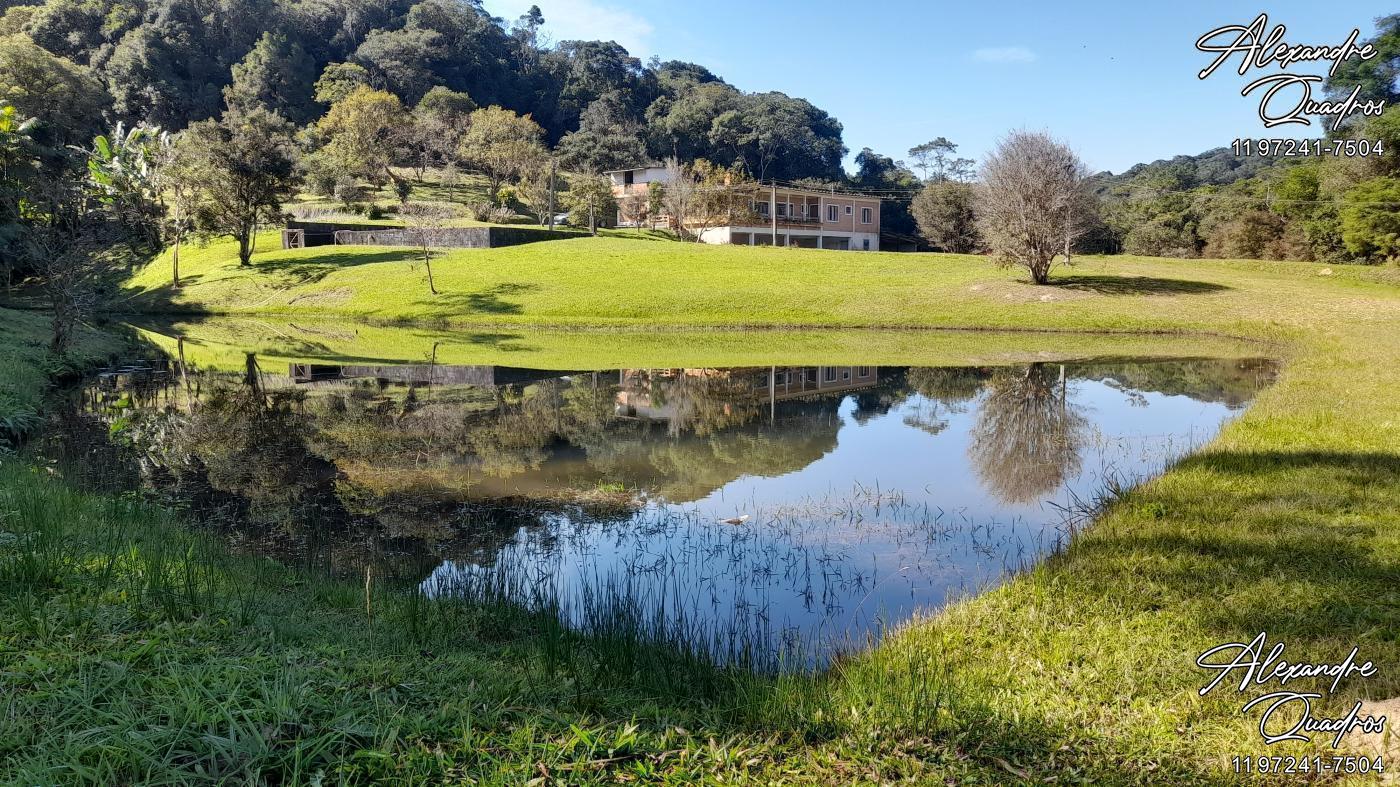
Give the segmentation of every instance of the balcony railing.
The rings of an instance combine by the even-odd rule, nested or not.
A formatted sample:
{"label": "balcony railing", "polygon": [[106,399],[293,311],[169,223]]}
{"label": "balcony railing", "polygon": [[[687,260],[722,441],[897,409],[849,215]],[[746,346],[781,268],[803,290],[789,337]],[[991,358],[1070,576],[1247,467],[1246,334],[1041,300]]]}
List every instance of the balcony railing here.
{"label": "balcony railing", "polygon": [[[785,216],[779,215],[776,222],[780,225],[809,226],[816,226],[822,223],[820,217],[796,216]],[[767,224],[772,222],[771,216],[766,216],[762,214],[758,214],[759,223]]]}

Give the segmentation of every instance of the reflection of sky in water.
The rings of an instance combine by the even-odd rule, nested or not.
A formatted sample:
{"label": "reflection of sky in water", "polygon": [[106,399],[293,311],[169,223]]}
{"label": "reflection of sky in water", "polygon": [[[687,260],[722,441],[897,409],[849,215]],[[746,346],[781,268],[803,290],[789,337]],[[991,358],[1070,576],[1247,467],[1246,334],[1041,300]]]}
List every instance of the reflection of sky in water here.
{"label": "reflection of sky in water", "polygon": [[[556,528],[519,532],[492,566],[538,592],[564,599],[576,624],[586,620],[585,606],[612,593],[630,597],[641,612],[678,624],[742,637],[792,635],[818,650],[849,639],[862,644],[870,632],[984,587],[1046,553],[1061,537],[1063,513],[1051,504],[1092,497],[1108,476],[1132,482],[1160,471],[1169,460],[1211,438],[1233,412],[1226,405],[1155,393],[1126,392],[1105,381],[1070,380],[1069,406],[1086,420],[1077,466],[1061,485],[1027,503],[1005,503],[968,458],[980,412],[987,404],[988,392],[954,408],[914,394],[886,412],[855,419],[856,400],[848,395],[838,408],[839,430],[835,448],[800,470],[772,477],[742,476],[690,504],[651,503],[628,522],[603,524],[560,521]],[[479,578],[485,568],[448,562],[424,582],[431,591]],[[753,518],[739,527],[716,521],[744,514]],[[945,424],[935,435],[910,423]]]}

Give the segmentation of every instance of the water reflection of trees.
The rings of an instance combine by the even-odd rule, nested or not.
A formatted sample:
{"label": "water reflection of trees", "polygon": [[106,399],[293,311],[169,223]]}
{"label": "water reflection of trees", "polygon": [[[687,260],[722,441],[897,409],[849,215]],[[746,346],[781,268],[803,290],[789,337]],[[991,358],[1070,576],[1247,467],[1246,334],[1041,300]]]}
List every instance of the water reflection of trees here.
{"label": "water reflection of trees", "polygon": [[941,434],[949,425],[948,416],[966,411],[970,402],[980,393],[991,373],[983,367],[916,367],[906,370],[904,378],[905,390],[920,397],[919,405],[904,416],[904,424],[932,435]]}
{"label": "water reflection of trees", "polygon": [[[254,358],[242,372],[190,384],[186,376],[170,376],[189,395],[186,403],[146,391],[134,394],[113,429],[133,447],[146,482],[207,511],[219,510],[300,544],[323,543],[334,562],[405,557],[412,553],[481,555],[507,543],[520,528],[538,527],[560,517],[624,521],[637,509],[636,489],[679,503],[699,499],[741,476],[775,476],[803,469],[836,447],[841,411],[860,424],[894,411],[909,425],[936,435],[978,403],[967,456],[989,491],[1005,502],[1020,504],[1041,498],[1079,471],[1087,421],[1067,400],[1059,366],[884,369],[877,384],[783,398],[773,393],[774,370],[636,370],[590,373],[498,386],[395,384],[372,378],[313,388],[266,388]],[[1150,364],[1117,364],[1099,377],[1184,392],[1227,389],[1230,400],[1261,372],[1244,367],[1223,385],[1207,363],[1182,373]],[[1069,376],[1091,377],[1093,367],[1082,367]],[[644,402],[642,415],[624,401]]]}
{"label": "water reflection of trees", "polygon": [[1060,367],[1043,364],[1032,364],[1025,367],[997,370],[986,383],[986,393],[973,429],[968,450],[970,460],[986,486],[1004,502],[1018,504],[1033,502],[1058,487],[1079,470],[1088,421],[1068,399],[1065,382],[1060,376]]}

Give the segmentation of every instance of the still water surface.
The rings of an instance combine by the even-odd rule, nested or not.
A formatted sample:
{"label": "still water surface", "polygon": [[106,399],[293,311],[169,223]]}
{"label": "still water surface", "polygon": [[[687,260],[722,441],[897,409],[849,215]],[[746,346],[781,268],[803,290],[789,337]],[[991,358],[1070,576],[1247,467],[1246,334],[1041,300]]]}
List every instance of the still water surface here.
{"label": "still water surface", "polygon": [[622,615],[659,634],[700,645],[722,659],[800,653],[807,662],[874,640],[887,627],[997,582],[1055,549],[1103,496],[1148,477],[1211,437],[1272,379],[1273,364],[1260,360],[1119,361],[940,368],[866,366],[546,370],[491,366],[365,366],[297,364],[265,368],[251,355],[243,373],[208,373],[162,361],[117,367],[91,381],[47,449],[94,467],[119,468],[150,494],[190,510],[242,548],[349,574],[369,566],[432,595],[499,596],[556,610],[568,623],[585,628]]}

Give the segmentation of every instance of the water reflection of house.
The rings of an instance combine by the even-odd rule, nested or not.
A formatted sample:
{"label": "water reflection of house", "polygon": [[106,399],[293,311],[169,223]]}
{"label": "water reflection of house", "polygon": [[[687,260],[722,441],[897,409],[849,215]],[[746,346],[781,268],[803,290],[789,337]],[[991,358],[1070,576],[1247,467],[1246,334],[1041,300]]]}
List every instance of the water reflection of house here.
{"label": "water reflection of house", "polygon": [[728,387],[720,393],[735,398],[734,404],[751,405],[758,402],[776,403],[873,387],[879,382],[879,366],[821,366],[815,367],[777,366],[728,369],[697,368],[666,370],[625,369],[620,371],[617,414],[650,419],[668,419],[675,416],[678,404],[673,395],[658,395],[654,388],[657,381],[674,381],[679,377],[719,382]]}
{"label": "water reflection of house", "polygon": [[486,365],[446,365],[430,364],[408,365],[344,365],[291,363],[287,374],[293,382],[300,385],[323,382],[362,379],[380,380],[392,383],[423,385],[459,385],[494,386],[525,384],[567,376],[569,372]]}

